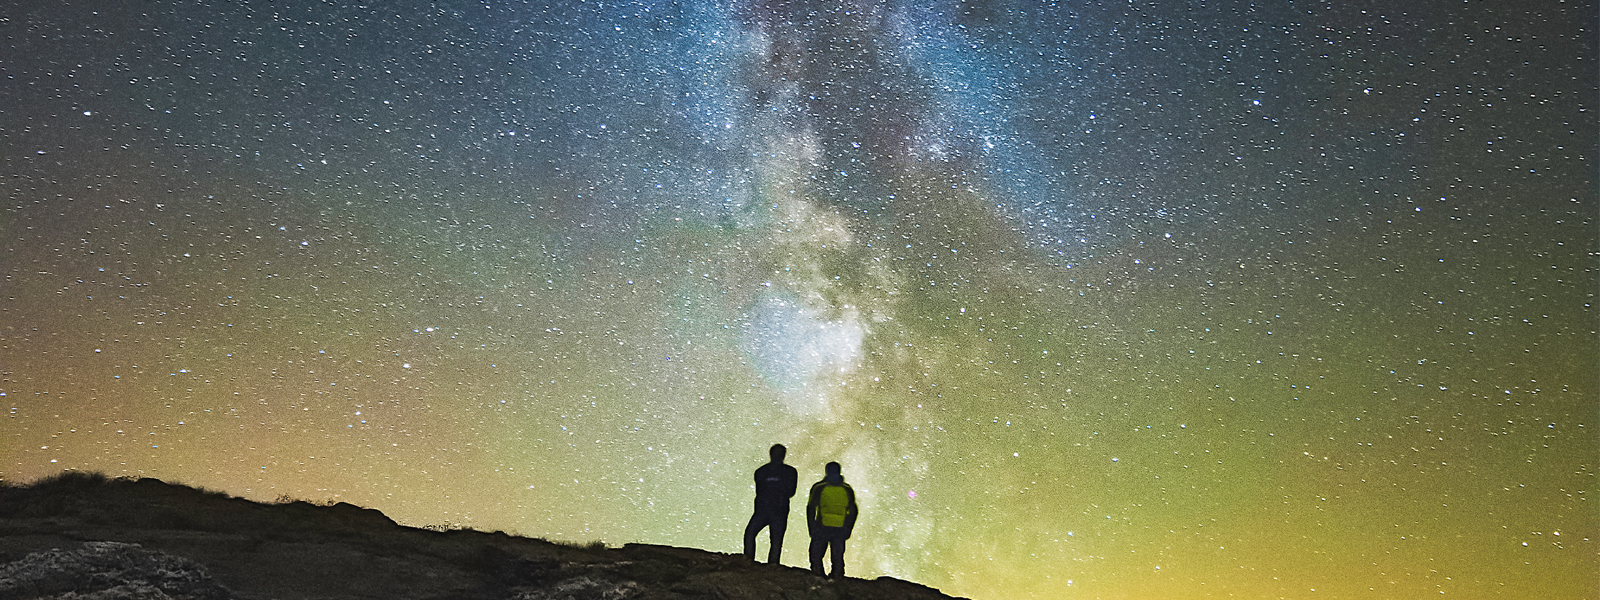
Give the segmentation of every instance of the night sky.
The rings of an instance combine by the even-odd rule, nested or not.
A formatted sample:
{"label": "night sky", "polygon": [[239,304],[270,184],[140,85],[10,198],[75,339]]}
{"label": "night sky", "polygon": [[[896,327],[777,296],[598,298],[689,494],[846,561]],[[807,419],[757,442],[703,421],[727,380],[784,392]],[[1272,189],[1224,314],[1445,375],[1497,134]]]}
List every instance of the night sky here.
{"label": "night sky", "polygon": [[[853,576],[895,576],[974,598],[1595,598],[1600,595],[1597,286],[1596,6],[1588,1],[963,2],[903,0],[628,2],[105,2],[7,2],[0,26],[0,478],[18,483],[70,469],[166,479],[259,500],[343,501],[379,509],[404,524],[467,527],[579,542],[671,544],[738,553],[753,494],[751,473],[781,441],[806,488],[835,459],[857,491],[863,514],[846,556]],[[805,531],[796,508],[783,562],[805,564]]]}

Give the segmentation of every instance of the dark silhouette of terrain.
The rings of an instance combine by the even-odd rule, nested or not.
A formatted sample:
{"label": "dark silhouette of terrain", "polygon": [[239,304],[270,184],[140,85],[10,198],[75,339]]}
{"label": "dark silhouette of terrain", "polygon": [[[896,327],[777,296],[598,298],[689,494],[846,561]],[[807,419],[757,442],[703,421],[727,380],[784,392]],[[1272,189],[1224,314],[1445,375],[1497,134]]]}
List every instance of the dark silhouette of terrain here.
{"label": "dark silhouette of terrain", "polygon": [[798,568],[758,564],[736,555],[636,543],[613,549],[596,544],[581,547],[504,534],[464,530],[439,531],[399,526],[380,512],[343,503],[321,506],[303,502],[265,504],[151,479],[111,479],[100,475],[70,473],[24,486],[0,486],[0,599],[145,599],[212,600],[372,598],[534,600],[657,600],[693,598],[815,600],[950,598],[931,588],[891,578],[826,580]]}

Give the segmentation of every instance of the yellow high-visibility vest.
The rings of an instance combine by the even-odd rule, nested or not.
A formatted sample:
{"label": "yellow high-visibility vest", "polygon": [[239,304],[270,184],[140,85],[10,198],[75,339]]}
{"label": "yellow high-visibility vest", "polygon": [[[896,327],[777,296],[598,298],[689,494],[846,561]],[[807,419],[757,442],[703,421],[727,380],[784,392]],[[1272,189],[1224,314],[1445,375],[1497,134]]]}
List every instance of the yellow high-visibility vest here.
{"label": "yellow high-visibility vest", "polygon": [[849,501],[849,495],[845,486],[825,485],[819,494],[818,511],[818,519],[821,525],[829,527],[843,527],[847,518]]}

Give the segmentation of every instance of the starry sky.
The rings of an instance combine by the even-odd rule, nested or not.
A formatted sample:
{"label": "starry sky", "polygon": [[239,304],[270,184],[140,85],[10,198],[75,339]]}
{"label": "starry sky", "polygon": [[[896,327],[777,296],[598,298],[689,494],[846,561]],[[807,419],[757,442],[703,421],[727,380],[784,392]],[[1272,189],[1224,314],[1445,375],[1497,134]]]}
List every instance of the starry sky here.
{"label": "starry sky", "polygon": [[[344,501],[380,509],[404,524],[468,527],[580,542],[672,544],[738,553],[758,467],[772,442],[785,443],[806,487],[834,459],[857,490],[863,513],[847,555],[852,576],[904,578],[972,598],[1596,598],[1597,440],[1596,12],[1592,2],[1059,2],[912,0],[269,2],[10,2],[0,21],[0,478],[17,483],[71,469],[167,479],[260,500]],[[804,530],[793,513],[784,563],[804,565]]]}

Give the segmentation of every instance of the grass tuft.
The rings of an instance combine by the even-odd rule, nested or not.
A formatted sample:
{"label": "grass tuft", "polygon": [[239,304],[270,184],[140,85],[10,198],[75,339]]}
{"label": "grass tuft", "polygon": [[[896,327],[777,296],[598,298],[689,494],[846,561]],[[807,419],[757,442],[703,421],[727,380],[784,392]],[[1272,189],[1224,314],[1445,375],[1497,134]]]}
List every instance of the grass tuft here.
{"label": "grass tuft", "polygon": [[67,490],[88,488],[102,486],[119,478],[113,478],[101,472],[68,470],[55,474],[42,477],[24,486],[36,489]]}
{"label": "grass tuft", "polygon": [[609,548],[605,542],[601,540],[597,540],[586,542],[566,541],[558,540],[551,542],[557,545],[577,549],[589,551],[603,551]]}

